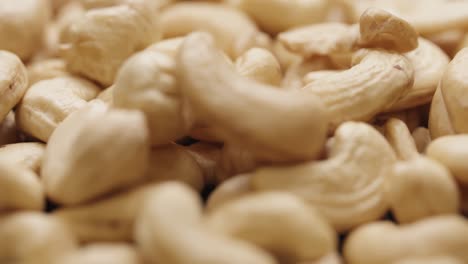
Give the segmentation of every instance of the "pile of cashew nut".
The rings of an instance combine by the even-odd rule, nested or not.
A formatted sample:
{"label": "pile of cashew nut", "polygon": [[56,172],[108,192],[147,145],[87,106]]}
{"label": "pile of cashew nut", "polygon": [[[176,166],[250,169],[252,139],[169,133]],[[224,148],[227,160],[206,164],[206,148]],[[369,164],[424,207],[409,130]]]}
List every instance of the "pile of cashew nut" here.
{"label": "pile of cashew nut", "polygon": [[0,0],[0,211],[0,264],[468,264],[468,1],[436,0],[209,0]]}

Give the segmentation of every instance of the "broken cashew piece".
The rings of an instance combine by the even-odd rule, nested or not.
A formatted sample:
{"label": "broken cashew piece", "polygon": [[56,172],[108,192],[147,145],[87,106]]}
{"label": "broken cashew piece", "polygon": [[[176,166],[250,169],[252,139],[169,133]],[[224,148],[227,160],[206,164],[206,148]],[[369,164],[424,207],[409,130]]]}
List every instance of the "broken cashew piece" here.
{"label": "broken cashew piece", "polygon": [[135,232],[135,240],[146,261],[153,263],[159,262],[177,264],[184,264],[188,263],[195,264],[215,263],[236,264],[242,263],[249,264],[273,264],[277,262],[268,254],[252,244],[217,233],[206,225],[202,213],[202,204],[199,195],[184,185],[176,183],[166,183],[160,185],[158,189],[147,198],[136,223]]}
{"label": "broken cashew piece", "polygon": [[[344,247],[344,255],[347,264],[392,264],[396,262],[410,258],[427,258],[444,256],[456,258],[460,260],[464,263],[468,261],[468,256],[464,249],[468,247],[468,221],[461,216],[455,215],[449,216],[441,216],[425,219],[409,225],[398,226],[390,222],[376,222],[362,226],[352,232],[350,236],[346,239]],[[387,238],[382,240],[382,235]]]}
{"label": "broken cashew piece", "polygon": [[190,111],[197,121],[211,125],[217,134],[221,135],[227,143],[238,144],[243,146],[261,160],[276,161],[307,160],[318,156],[324,144],[328,123],[328,117],[318,97],[307,91],[287,91],[261,84],[238,75],[230,65],[226,64],[220,52],[215,49],[213,41],[206,33],[194,33],[187,37],[181,48],[178,58],[178,70],[180,85],[185,102],[185,112]]}
{"label": "broken cashew piece", "polygon": [[254,244],[261,247],[274,255],[279,259],[292,263],[308,260],[315,260],[335,250],[336,246],[336,233],[320,213],[292,194],[279,192],[267,192],[263,193],[251,194],[228,202],[210,212],[207,217],[207,224],[216,231]]}
{"label": "broken cashew piece", "polygon": [[300,197],[319,210],[338,231],[345,231],[364,223],[377,219],[383,215],[388,208],[388,204],[385,200],[384,193],[384,181],[391,167],[396,161],[395,154],[383,136],[376,130],[368,124],[355,122],[345,122],[336,129],[334,138],[329,142],[328,159],[321,161],[313,161],[295,165],[276,166],[259,168],[252,175],[251,184],[253,191],[277,190],[288,191]]}
{"label": "broken cashew piece", "polygon": [[392,211],[397,221],[402,224],[414,222],[427,217],[431,217],[437,215],[452,214],[456,214],[459,210],[460,205],[459,200],[460,196],[456,182],[447,168],[435,160],[426,157],[419,154],[414,141],[406,125],[403,121],[396,119],[390,119],[385,126],[385,134],[400,160],[391,169],[391,174],[387,177],[385,187],[385,194],[391,206]]}

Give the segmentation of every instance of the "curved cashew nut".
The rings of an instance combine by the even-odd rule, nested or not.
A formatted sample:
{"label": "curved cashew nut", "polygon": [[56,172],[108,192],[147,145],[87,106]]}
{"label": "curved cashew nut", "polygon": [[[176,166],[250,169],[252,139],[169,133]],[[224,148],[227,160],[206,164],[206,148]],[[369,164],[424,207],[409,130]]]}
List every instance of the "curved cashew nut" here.
{"label": "curved cashew nut", "polygon": [[79,241],[85,243],[103,241],[131,241],[133,237],[133,232],[134,224],[142,204],[148,195],[153,192],[158,188],[159,184],[146,184],[120,193],[83,205],[72,207],[62,207],[51,214],[67,224],[74,235]]}
{"label": "curved cashew nut", "polygon": [[323,146],[328,123],[327,116],[318,98],[307,91],[286,91],[273,88],[239,76],[230,65],[226,64],[222,56],[215,49],[213,42],[208,35],[201,33],[194,33],[187,37],[178,56],[178,69],[180,84],[185,102],[185,107],[191,110],[197,121],[212,125],[214,130],[226,140],[225,142],[243,145],[257,157],[264,160],[280,161],[303,160],[317,157]]}
{"label": "curved cashew nut", "polygon": [[314,161],[292,166],[281,166],[261,168],[253,173],[251,183],[253,190],[282,190],[289,191],[301,197],[309,203],[319,209],[338,231],[344,231],[366,222],[377,219],[383,215],[388,208],[388,203],[384,200],[383,185],[389,170],[396,160],[394,152],[381,134],[369,125],[355,122],[346,122],[339,126],[331,143],[328,160],[322,161]]}
{"label": "curved cashew nut", "polygon": [[141,258],[135,247],[129,244],[119,243],[110,244],[112,243],[97,243],[95,244],[91,244],[81,248],[67,255],[59,260],[56,264],[92,264],[101,263],[124,264],[138,264],[142,263]]}
{"label": "curved cashew nut", "polygon": [[440,84],[433,97],[430,109],[428,124],[430,133],[432,138],[435,139],[443,136],[455,134],[455,130],[454,129],[448,113],[446,105],[445,100],[442,95]]}
{"label": "curved cashew nut", "polygon": [[278,61],[273,54],[269,51],[265,49],[259,48],[252,48],[247,51],[242,55],[236,59],[235,64],[237,72],[241,75],[252,79],[262,83],[278,87],[281,83],[282,77],[281,67]]}
{"label": "curved cashew nut", "polygon": [[401,160],[392,167],[391,174],[386,178],[385,193],[395,217],[399,223],[408,223],[436,215],[451,214],[456,214],[460,208],[458,187],[454,179],[447,168],[435,160],[422,156],[418,152],[414,141],[406,125],[403,121],[396,119],[390,119],[385,126],[385,133],[390,143]]}
{"label": "curved cashew nut", "polygon": [[428,156],[440,162],[446,166],[452,173],[455,178],[459,181],[463,183],[468,183],[468,166],[466,160],[468,156],[467,145],[468,147],[468,135],[454,135],[450,136],[446,136],[438,138],[431,142],[428,147],[426,152]]}
{"label": "curved cashew nut", "polygon": [[68,204],[75,204],[91,200],[105,194],[121,189],[138,182],[143,178],[147,168],[149,155],[148,133],[144,116],[141,112],[112,109],[108,109],[104,103],[96,101],[68,116],[57,128],[52,135],[47,145],[41,172],[41,176],[48,196],[57,203]]}
{"label": "curved cashew nut", "polygon": [[159,186],[158,190],[151,194],[146,200],[137,221],[135,229],[135,239],[147,261],[177,264],[183,264],[187,263],[198,264],[212,263],[235,264],[243,263],[248,264],[272,264],[277,262],[271,256],[249,243],[222,235],[210,229],[204,222],[202,215],[202,206],[199,196],[186,186],[176,183],[167,183]]}
{"label": "curved cashew nut", "polygon": [[259,24],[261,28],[268,32],[273,34],[284,31],[290,28],[321,22],[325,20],[331,5],[330,1],[324,0],[291,0],[287,1],[279,0],[232,0],[233,5],[247,13]]}
{"label": "curved cashew nut", "polygon": [[27,89],[28,85],[28,81],[27,72],[25,67],[21,61],[15,54],[5,51],[0,51],[0,67],[2,70],[0,73],[0,123],[4,120],[8,114],[16,105],[21,99],[25,93]]}
{"label": "curved cashew nut", "polygon": [[303,89],[309,91],[318,96],[325,105],[332,116],[332,126],[335,127],[345,121],[353,120],[358,121],[368,121],[377,114],[392,105],[413,83],[413,68],[410,62],[402,55],[381,50],[359,50],[353,57],[353,67],[347,70],[333,74],[328,75],[307,84]]}
{"label": "curved cashew nut", "polygon": [[460,216],[452,215],[454,216],[441,216],[429,218],[409,225],[399,226],[389,222],[378,222],[365,225],[352,232],[345,242],[344,249],[344,256],[348,264],[392,264],[398,261],[410,258],[426,258],[444,256],[457,258],[464,262],[468,262],[468,256],[465,249],[468,247],[468,221]]}
{"label": "curved cashew nut", "polygon": [[336,244],[336,233],[319,213],[300,199],[292,194],[279,192],[267,192],[248,195],[226,203],[215,209],[208,215],[207,220],[208,225],[218,232],[250,242],[265,249],[281,259],[291,263],[317,259],[335,250]]}
{"label": "curved cashew nut", "polygon": [[15,210],[35,210],[39,211],[43,209],[45,204],[45,197],[42,185],[36,174],[28,169],[8,162],[0,159],[0,212]]}
{"label": "curved cashew nut", "polygon": [[65,225],[60,221],[50,216],[40,213],[25,212],[8,215],[0,219],[0,263],[48,264],[52,263],[64,255],[74,251],[78,247],[75,239]]}
{"label": "curved cashew nut", "polygon": [[55,129],[66,117],[77,110],[86,106],[87,102],[95,98],[98,94],[100,90],[95,84],[84,79],[70,76],[71,77],[60,77],[39,82],[30,87],[19,104],[16,113],[16,120],[18,129],[28,134],[45,142],[47,142]]}
{"label": "curved cashew nut", "polygon": [[257,46],[264,46],[268,45],[269,41],[268,37],[259,31],[255,24],[246,14],[226,5],[215,3],[195,3],[186,2],[174,4],[163,10],[160,16],[160,20],[163,37],[168,38],[183,36],[194,31],[205,31],[211,33],[214,37],[218,45],[232,58],[236,58],[252,47]]}
{"label": "curved cashew nut", "polygon": [[26,142],[22,143],[17,143],[5,145],[0,148],[0,160],[2,160],[12,164],[16,164],[27,168],[39,174],[45,150],[45,145],[41,143],[31,142]]}

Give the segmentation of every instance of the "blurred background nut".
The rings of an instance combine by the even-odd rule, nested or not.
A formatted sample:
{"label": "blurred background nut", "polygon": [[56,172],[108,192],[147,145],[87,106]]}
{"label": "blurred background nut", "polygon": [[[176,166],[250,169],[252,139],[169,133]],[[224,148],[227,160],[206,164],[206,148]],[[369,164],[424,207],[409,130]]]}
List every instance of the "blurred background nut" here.
{"label": "blurred background nut", "polygon": [[6,162],[27,168],[33,171],[39,175],[42,162],[45,150],[45,144],[36,142],[23,142],[21,143],[8,144],[0,147],[0,160],[6,161]]}
{"label": "blurred background nut", "polygon": [[77,250],[72,252],[64,257],[53,263],[54,264],[101,264],[105,263],[120,264],[141,264],[142,261],[138,252],[135,247],[130,244],[118,243],[96,243],[87,245]]}
{"label": "blurred background nut", "polygon": [[50,264],[62,256],[75,250],[77,246],[75,239],[67,228],[62,222],[55,218],[45,214],[28,212],[26,213],[19,213],[8,215],[0,219],[0,263],[7,263],[40,264]]}
{"label": "blurred background nut", "polygon": [[75,111],[86,106],[87,102],[95,98],[100,90],[96,85],[84,79],[70,76],[71,77],[59,77],[38,82],[29,88],[18,106],[16,113],[16,120],[18,129],[42,141],[47,142],[55,128],[69,115]]}
{"label": "blurred background nut", "polygon": [[26,91],[28,84],[28,79],[26,69],[22,62],[15,54],[5,51],[0,51],[0,122],[4,120],[8,114],[16,105],[21,99]]}
{"label": "blurred background nut", "polygon": [[96,101],[77,111],[68,117],[53,133],[47,145],[41,172],[42,180],[49,198],[60,204],[76,204],[88,201],[139,182],[143,177],[147,169],[149,154],[148,133],[144,116],[141,112],[135,111],[108,109],[104,103]]}

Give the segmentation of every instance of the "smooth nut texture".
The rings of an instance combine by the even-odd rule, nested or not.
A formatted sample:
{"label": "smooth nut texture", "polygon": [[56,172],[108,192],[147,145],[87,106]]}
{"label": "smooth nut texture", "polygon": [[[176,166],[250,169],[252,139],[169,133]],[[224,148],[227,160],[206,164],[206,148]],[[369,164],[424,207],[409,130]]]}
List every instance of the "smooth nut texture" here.
{"label": "smooth nut texture", "polygon": [[7,115],[16,105],[21,99],[26,91],[28,85],[28,81],[26,69],[22,62],[15,54],[5,51],[0,51],[0,118],[0,122],[4,120]]}
{"label": "smooth nut texture", "polygon": [[457,180],[463,183],[468,183],[468,165],[466,161],[466,157],[468,157],[468,153],[467,149],[468,143],[468,135],[454,135],[452,136],[445,136],[434,140],[427,148],[426,152],[428,156],[438,161],[446,166]]}
{"label": "smooth nut texture", "polygon": [[66,64],[64,60],[56,58],[41,60],[33,62],[27,66],[27,71],[29,83],[29,87],[36,83],[43,80],[52,79],[57,77],[61,77],[69,75],[66,69]]}
{"label": "smooth nut texture", "polygon": [[57,78],[40,81],[30,87],[24,96],[18,107],[16,114],[17,125],[20,130],[42,141],[47,142],[55,129],[66,117],[77,110],[86,106],[87,102],[95,98],[99,92],[99,88],[94,84],[84,79],[75,77],[57,77]]}
{"label": "smooth nut texture", "polygon": [[428,124],[432,140],[443,136],[455,134],[455,130],[451,121],[446,107],[446,103],[441,91],[440,84],[433,97],[431,104],[430,112],[429,117],[429,124]]}
{"label": "smooth nut texture", "polygon": [[237,58],[235,63],[237,72],[241,75],[252,79],[257,81],[261,83],[268,84],[274,86],[279,86],[281,82],[282,78],[281,66],[273,54],[269,51],[265,49],[259,48],[252,48],[247,51],[241,56]]}
{"label": "smooth nut texture", "polygon": [[102,263],[123,264],[141,264],[141,259],[139,254],[134,247],[129,244],[119,243],[97,243],[88,245],[76,251],[69,254],[65,257],[60,259],[56,264],[98,264]]}
{"label": "smooth nut texture", "polygon": [[45,150],[45,145],[41,143],[31,142],[26,142],[22,143],[17,143],[5,145],[0,147],[0,159],[9,163],[25,167],[33,171],[37,174],[39,174]]}
{"label": "smooth nut texture", "polygon": [[47,145],[41,172],[42,178],[48,197],[58,203],[67,204],[75,204],[91,200],[100,196],[132,185],[142,180],[147,169],[149,156],[148,133],[144,116],[141,112],[133,111],[108,109],[104,103],[96,101],[77,111],[68,117],[53,133]]}
{"label": "smooth nut texture", "polygon": [[210,195],[207,202],[206,206],[206,210],[210,211],[220,206],[225,203],[236,199],[251,193],[253,191],[250,184],[250,180],[251,176],[247,174],[241,174],[225,180],[218,186],[215,189]]}

